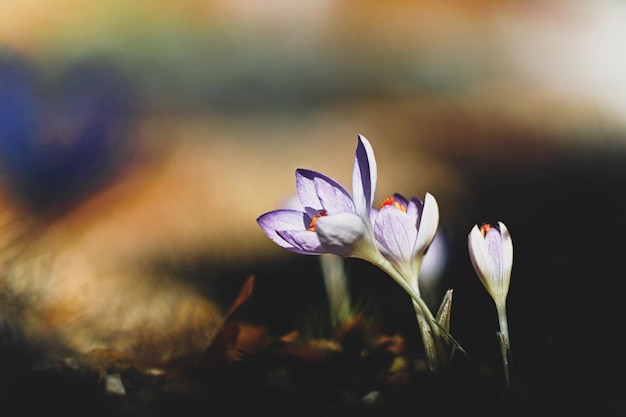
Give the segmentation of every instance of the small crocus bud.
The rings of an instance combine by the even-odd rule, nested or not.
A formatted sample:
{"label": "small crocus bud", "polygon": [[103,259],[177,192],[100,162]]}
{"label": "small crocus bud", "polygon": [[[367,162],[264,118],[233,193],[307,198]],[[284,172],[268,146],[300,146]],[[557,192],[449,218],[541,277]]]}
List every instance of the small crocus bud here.
{"label": "small crocus bud", "polygon": [[512,240],[507,228],[501,221],[494,225],[485,223],[479,228],[476,224],[472,229],[468,237],[468,244],[470,257],[475,270],[480,279],[495,303],[499,320],[500,330],[498,334],[500,342],[506,385],[509,392],[511,388],[509,363],[510,351],[510,342],[506,310],[506,299],[508,293],[513,260],[513,251]]}
{"label": "small crocus bud", "polygon": [[480,228],[476,224],[472,229],[468,237],[468,242],[469,254],[474,268],[484,286],[493,299],[497,306],[504,306],[508,292],[513,260],[513,251],[512,240],[508,230],[501,221],[494,225],[484,223]]}

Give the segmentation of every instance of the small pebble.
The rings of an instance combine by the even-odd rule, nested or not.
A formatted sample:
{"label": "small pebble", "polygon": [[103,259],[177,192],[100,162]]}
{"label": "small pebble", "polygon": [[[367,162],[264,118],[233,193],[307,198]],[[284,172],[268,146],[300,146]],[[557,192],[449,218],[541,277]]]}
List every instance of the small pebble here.
{"label": "small pebble", "polygon": [[361,401],[365,406],[370,407],[376,407],[382,405],[383,399],[381,392],[379,391],[374,390],[365,395],[361,398]]}
{"label": "small pebble", "polygon": [[109,374],[105,375],[105,389],[107,394],[114,395],[124,396],[126,393],[123,383],[121,379],[120,374],[116,373],[117,374]]}

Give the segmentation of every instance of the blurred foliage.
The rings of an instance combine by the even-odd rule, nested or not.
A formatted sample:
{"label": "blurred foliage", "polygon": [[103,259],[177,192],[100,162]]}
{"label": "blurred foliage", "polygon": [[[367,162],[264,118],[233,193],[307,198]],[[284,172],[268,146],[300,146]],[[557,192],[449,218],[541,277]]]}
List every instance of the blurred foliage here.
{"label": "blurred foliage", "polygon": [[129,146],[126,142],[127,131],[134,115],[133,93],[129,84],[107,64],[85,61],[66,69],[60,78],[51,83],[46,81],[31,63],[11,52],[4,52],[0,57],[0,151],[3,170],[14,191],[32,209],[41,214],[65,210],[85,193],[90,193],[102,182],[107,182],[109,176],[115,175],[122,156]]}

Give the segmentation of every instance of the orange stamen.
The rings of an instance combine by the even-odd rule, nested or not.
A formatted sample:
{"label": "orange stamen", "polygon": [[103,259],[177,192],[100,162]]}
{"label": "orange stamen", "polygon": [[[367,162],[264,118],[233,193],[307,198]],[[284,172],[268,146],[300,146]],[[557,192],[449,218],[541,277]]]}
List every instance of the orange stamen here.
{"label": "orange stamen", "polygon": [[381,204],[381,208],[385,206],[392,205],[394,201],[394,197],[387,197]]}
{"label": "orange stamen", "polygon": [[394,200],[396,199],[392,196],[387,198],[381,203],[381,208],[385,206],[392,206],[402,211],[402,212],[406,213],[406,206],[402,204],[397,201]]}
{"label": "orange stamen", "polygon": [[315,214],[312,219],[308,229],[307,230],[312,232],[316,230],[317,223],[317,219],[320,217],[326,216],[327,214],[325,210],[322,210],[319,214]]}
{"label": "orange stamen", "polygon": [[485,237],[488,232],[490,231],[491,227],[492,226],[488,223],[483,223],[480,229],[480,231],[483,237]]}

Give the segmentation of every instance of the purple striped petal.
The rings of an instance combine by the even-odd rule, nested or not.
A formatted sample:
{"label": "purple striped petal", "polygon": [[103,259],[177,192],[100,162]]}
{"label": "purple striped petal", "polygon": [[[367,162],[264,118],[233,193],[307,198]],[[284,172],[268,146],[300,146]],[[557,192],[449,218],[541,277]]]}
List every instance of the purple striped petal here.
{"label": "purple striped petal", "polygon": [[417,235],[417,231],[410,217],[402,211],[392,206],[384,206],[378,213],[374,226],[374,234],[382,253],[393,263],[398,264],[409,264],[412,260],[412,253]]}
{"label": "purple striped petal", "polygon": [[319,200],[321,202],[322,208],[326,211],[327,215],[342,213],[355,213],[355,208],[354,203],[345,189],[339,188],[334,184],[318,177],[319,178],[314,178],[314,182]]}
{"label": "purple striped petal", "polygon": [[356,208],[356,212],[363,218],[367,218],[374,198],[377,180],[377,166],[373,150],[368,140],[363,136],[358,134],[358,143],[355,155],[352,178],[353,198]]}
{"label": "purple striped petal", "polygon": [[[306,212],[311,216],[323,209],[328,210],[320,199],[319,190],[323,191],[325,200],[329,200],[331,195],[343,201],[348,200],[352,201],[349,193],[346,189],[334,180],[318,172],[305,169],[296,169],[296,184],[298,196]],[[326,204],[332,205],[333,202],[325,201]]]}
{"label": "purple striped petal", "polygon": [[266,213],[257,218],[257,222],[270,239],[279,245],[285,247],[286,243],[277,233],[278,230],[306,230],[312,219],[306,214],[301,211],[288,209],[282,209]]}
{"label": "purple striped petal", "polygon": [[284,239],[287,243],[291,245],[291,250],[294,252],[307,255],[318,255],[327,252],[322,246],[316,233],[305,230],[286,230],[282,231],[278,231],[279,236]]}

